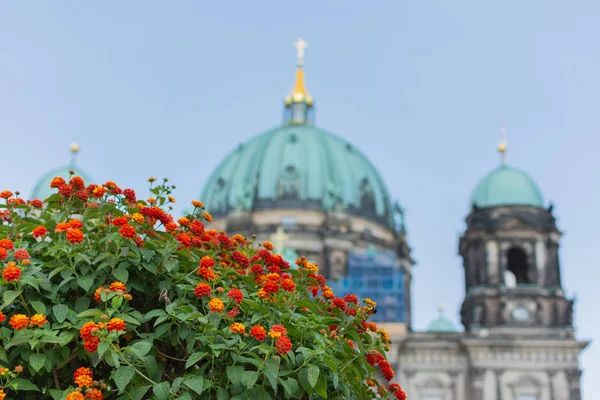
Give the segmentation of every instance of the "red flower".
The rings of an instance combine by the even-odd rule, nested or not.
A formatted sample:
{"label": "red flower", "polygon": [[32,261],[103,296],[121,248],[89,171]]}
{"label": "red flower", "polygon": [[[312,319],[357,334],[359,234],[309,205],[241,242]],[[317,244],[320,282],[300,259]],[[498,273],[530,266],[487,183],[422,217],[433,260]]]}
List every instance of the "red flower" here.
{"label": "red flower", "polygon": [[79,229],[81,229],[83,226],[82,222],[79,220],[75,219],[71,219],[68,223],[70,228]]}
{"label": "red flower", "polygon": [[67,239],[71,244],[80,243],[84,241],[84,235],[82,231],[78,229],[69,229],[67,232],[66,237]]}
{"label": "red flower", "polygon": [[199,275],[204,276],[202,277],[206,280],[212,280],[216,279],[216,276],[212,268],[200,267],[197,273]]}
{"label": "red flower", "polygon": [[237,251],[232,254],[234,260],[239,264],[243,266],[248,266],[249,264],[249,260],[246,256],[241,253]]}
{"label": "red flower", "polygon": [[279,290],[279,286],[276,282],[272,281],[267,281],[263,287],[264,291],[269,294],[273,294],[277,292]]}
{"label": "red flower", "polygon": [[18,267],[13,263],[9,263],[9,264],[4,270],[2,274],[4,279],[9,282],[15,281],[19,279],[21,275],[21,269]]}
{"label": "red flower", "polygon": [[333,302],[334,306],[340,309],[345,309],[346,305],[346,303],[343,299],[339,298],[334,298]]}
{"label": "red flower", "polygon": [[388,390],[392,393],[393,393],[396,399],[399,400],[406,400],[406,394],[398,384],[394,383],[393,383],[389,385]]}
{"label": "red flower", "polygon": [[107,323],[107,327],[108,331],[125,331],[126,329],[126,325],[124,321],[122,319],[118,318],[113,318]]}
{"label": "red flower", "polygon": [[13,194],[13,193],[7,190],[3,190],[5,191],[0,192],[0,198],[7,199],[14,195]]}
{"label": "red flower", "polygon": [[121,217],[117,217],[112,220],[111,223],[116,226],[121,226],[126,225],[128,221],[127,217],[123,216],[119,216]]}
{"label": "red flower", "polygon": [[265,340],[266,336],[266,330],[260,325],[256,325],[250,329],[250,335],[259,341],[262,342]]}
{"label": "red flower", "polygon": [[86,341],[92,338],[93,336],[94,338],[93,333],[98,330],[98,326],[96,323],[92,322],[88,322],[84,324],[80,330],[80,337]]}
{"label": "red flower", "polygon": [[296,286],[293,280],[288,278],[282,281],[281,284],[282,289],[287,292],[294,292]]}
{"label": "red flower", "polygon": [[239,305],[242,301],[244,297],[242,292],[238,289],[234,288],[229,291],[228,296],[231,300],[232,299]]}
{"label": "red flower", "polygon": [[31,206],[35,207],[36,208],[42,208],[43,204],[41,200],[37,199],[34,199],[30,201]]}
{"label": "red flower", "polygon": [[100,341],[100,338],[93,336],[89,339],[84,341],[84,350],[85,350],[91,353],[95,353],[97,351],[98,345]]}
{"label": "red flower", "polygon": [[188,234],[184,233],[180,233],[177,237],[177,241],[181,243],[184,247],[188,248],[191,246],[192,242],[191,238]]}
{"label": "red flower", "polygon": [[58,223],[55,228],[55,232],[60,233],[60,232],[64,232],[71,228],[70,224],[69,223],[61,222],[63,223]]}
{"label": "red flower", "polygon": [[123,225],[119,230],[119,232],[123,237],[128,238],[134,238],[137,234],[135,228],[127,224],[125,225]]}
{"label": "red flower", "polygon": [[227,313],[228,316],[233,318],[237,316],[240,312],[237,306],[234,306],[232,310]]}
{"label": "red flower", "polygon": [[58,188],[66,184],[65,180],[61,177],[55,177],[51,182],[50,187],[53,188]]}
{"label": "red flower", "polygon": [[200,236],[203,234],[205,227],[203,223],[197,220],[194,220],[191,224],[190,228],[194,234]]}
{"label": "red flower", "polygon": [[14,248],[14,244],[10,239],[6,239],[0,239],[0,248],[3,248],[7,250],[13,250]]}
{"label": "red flower", "polygon": [[264,269],[262,265],[258,264],[254,264],[251,268],[251,272],[257,275],[261,275],[264,274]]}
{"label": "red flower", "polygon": [[382,360],[378,362],[378,366],[380,367],[385,379],[388,381],[392,380],[395,374],[391,366],[387,361],[383,360]]}
{"label": "red flower", "polygon": [[28,250],[22,249],[20,249],[14,252],[13,256],[16,260],[20,260],[29,259],[30,257],[30,256],[27,251]]}
{"label": "red flower", "polygon": [[[95,186],[92,191],[92,195],[97,198],[101,198],[106,194],[107,190],[105,187],[99,186]],[[89,188],[88,189],[89,191]]]}
{"label": "red flower", "polygon": [[279,354],[284,355],[288,353],[292,348],[292,344],[290,338],[286,336],[281,335],[277,340],[276,345],[276,349]]}
{"label": "red flower", "polygon": [[128,188],[123,190],[123,194],[130,203],[135,203],[136,201],[136,195],[134,190]]}
{"label": "red flower", "polygon": [[85,184],[83,179],[82,178],[78,176],[75,176],[70,179],[70,184],[77,190],[83,189],[85,188]]}
{"label": "red flower", "polygon": [[211,295],[212,294],[212,290],[210,286],[208,284],[204,283],[199,283],[194,290],[195,295],[199,298],[203,297],[207,297]]}
{"label": "red flower", "polygon": [[0,260],[4,260],[8,257],[8,253],[6,249],[1,247],[0,248]]}
{"label": "red flower", "polygon": [[379,353],[374,350],[364,356],[366,357],[368,363],[372,366],[384,360],[384,357]]}
{"label": "red flower", "polygon": [[212,257],[208,256],[204,256],[200,261],[200,267],[206,267],[206,268],[210,267],[214,267],[215,263],[214,259]]}
{"label": "red flower", "polygon": [[88,199],[88,195],[86,191],[82,189],[75,192],[75,196],[81,200],[81,201],[86,202]]}
{"label": "red flower", "polygon": [[111,283],[111,284],[109,288],[112,291],[117,291],[126,292],[127,290],[127,288],[125,284],[119,281],[118,281]]}
{"label": "red flower", "polygon": [[1,311],[0,313],[0,323],[4,322],[6,319],[5,313],[4,315]]}
{"label": "red flower", "polygon": [[344,300],[349,303],[357,305],[358,303],[358,299],[356,295],[354,294],[348,294],[344,296]]}
{"label": "red flower", "polygon": [[60,195],[64,197],[70,197],[73,193],[73,187],[70,185],[61,185],[58,190]]}

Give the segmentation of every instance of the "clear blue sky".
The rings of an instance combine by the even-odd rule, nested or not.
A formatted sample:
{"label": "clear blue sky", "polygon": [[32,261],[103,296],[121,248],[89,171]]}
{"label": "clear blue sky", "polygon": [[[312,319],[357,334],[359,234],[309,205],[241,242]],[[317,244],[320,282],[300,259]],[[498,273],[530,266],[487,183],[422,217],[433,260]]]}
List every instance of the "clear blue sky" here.
{"label": "clear blue sky", "polygon": [[[500,162],[495,150],[500,120],[507,123],[510,164],[528,171],[538,181],[546,200],[554,202],[559,224],[565,233],[561,250],[564,282],[569,294],[577,296],[575,319],[580,339],[600,338],[600,322],[597,317],[598,283],[600,168],[600,54],[598,50],[600,3],[596,1],[422,1],[415,2],[381,1],[355,8],[345,1],[173,2],[148,1],[90,1],[2,2],[0,6],[0,131],[3,171],[0,175],[0,187],[29,193],[40,174],[69,162],[68,145],[75,140],[83,147],[78,163],[98,181],[110,179],[143,192],[147,176],[168,176],[178,188],[177,197],[182,203],[198,196],[210,171],[233,146],[281,122],[282,98],[292,87],[295,57],[292,42],[301,36],[311,43],[306,56],[307,86],[316,99],[318,124],[359,146],[380,170],[392,193],[406,208],[410,239],[418,265],[414,271],[415,327],[423,329],[443,302],[456,322],[463,289],[463,271],[457,253],[458,234],[463,230],[470,192],[479,179]],[[583,359],[586,399],[593,400],[592,378],[600,375],[600,343],[586,350]]]}

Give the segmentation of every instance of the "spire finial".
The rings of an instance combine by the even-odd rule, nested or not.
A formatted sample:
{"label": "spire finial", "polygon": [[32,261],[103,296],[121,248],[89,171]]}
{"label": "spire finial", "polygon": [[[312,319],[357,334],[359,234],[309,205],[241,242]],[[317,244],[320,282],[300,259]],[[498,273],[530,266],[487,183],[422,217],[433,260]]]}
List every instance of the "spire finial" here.
{"label": "spire finial", "polygon": [[69,148],[71,152],[71,166],[73,166],[75,165],[75,161],[76,155],[80,150],[80,146],[75,142],[69,146]]}
{"label": "spire finial", "polygon": [[437,308],[438,312],[440,317],[442,317],[444,313],[445,307],[443,304],[439,304]]}
{"label": "spire finial", "polygon": [[304,61],[305,51],[308,47],[308,43],[303,39],[299,38],[293,45],[297,50],[297,65],[295,82],[291,93],[285,98],[284,124],[303,125],[313,123],[313,110],[312,112],[313,101],[312,97],[307,90],[304,83]]}
{"label": "spire finial", "polygon": [[498,151],[501,155],[501,160],[503,165],[506,164],[506,154],[507,150],[506,135],[506,128],[504,123],[502,122],[500,125],[500,140],[499,144],[497,148]]}
{"label": "spire finial", "polygon": [[294,44],[294,46],[297,50],[297,66],[301,68],[304,64],[304,61],[305,49],[308,48],[308,42],[301,38],[299,38]]}

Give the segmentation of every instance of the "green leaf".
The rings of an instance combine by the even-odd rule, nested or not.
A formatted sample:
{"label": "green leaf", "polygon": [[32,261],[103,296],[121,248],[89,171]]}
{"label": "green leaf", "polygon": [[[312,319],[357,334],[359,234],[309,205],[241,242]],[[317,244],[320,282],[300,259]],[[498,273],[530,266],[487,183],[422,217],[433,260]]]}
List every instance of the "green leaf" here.
{"label": "green leaf", "polygon": [[260,374],[256,371],[244,371],[242,375],[242,382],[248,389],[253,388]]}
{"label": "green leaf", "polygon": [[108,252],[107,252],[99,254],[95,259],[94,258],[93,264],[97,264],[101,261],[107,258],[112,256],[112,253]]}
{"label": "green leaf", "polygon": [[298,392],[299,387],[298,383],[295,379],[291,378],[289,378],[285,381],[281,381],[282,385],[283,385],[286,396],[287,397],[294,397]]}
{"label": "green leaf", "polygon": [[325,377],[324,376],[320,376],[315,387],[315,392],[320,396],[324,398],[327,398],[327,382]]}
{"label": "green leaf", "polygon": [[20,291],[6,290],[3,295],[4,303],[2,307],[3,308],[11,304],[22,292]]}
{"label": "green leaf", "polygon": [[33,307],[36,312],[36,313],[46,315],[46,307],[42,302],[36,301],[30,301],[29,304]]}
{"label": "green leaf", "polygon": [[61,323],[66,319],[67,314],[69,310],[69,307],[63,304],[58,304],[53,307],[53,313],[58,322]]}
{"label": "green leaf", "polygon": [[77,299],[77,300],[75,304],[75,312],[80,313],[88,309],[90,304],[90,298],[86,296],[82,296]]}
{"label": "green leaf", "polygon": [[142,386],[138,388],[133,392],[132,396],[133,400],[142,400],[147,391],[152,387],[149,385],[145,385],[147,386]]}
{"label": "green leaf", "polygon": [[129,347],[135,354],[141,358],[142,358],[147,354],[149,353],[152,348],[152,343],[144,341],[142,341],[136,343]]}
{"label": "green leaf", "polygon": [[43,354],[31,354],[30,359],[29,357],[29,362],[32,368],[37,372],[41,371],[40,370],[44,365],[46,360],[46,356]]}
{"label": "green leaf", "polygon": [[110,346],[110,344],[106,342],[100,342],[98,345],[98,355],[101,359],[103,356]]}
{"label": "green leaf", "polygon": [[50,334],[45,334],[40,338],[40,342],[45,343],[53,343],[58,344],[62,343],[63,340],[60,338],[54,335]]}
{"label": "green leaf", "polygon": [[[140,325],[140,322],[131,315],[120,313],[119,313],[115,316],[122,319],[126,322],[129,323],[136,325]],[[134,313],[129,313],[132,314]]]}
{"label": "green leaf", "polygon": [[184,380],[184,385],[186,386],[195,392],[199,395],[202,393],[203,389],[203,377],[201,376],[197,376],[192,378]]}
{"label": "green leaf", "polygon": [[93,275],[87,275],[83,277],[80,277],[77,281],[78,285],[86,292],[90,289],[94,282],[95,276]]}
{"label": "green leaf", "polygon": [[100,316],[104,314],[104,311],[103,311],[99,309],[89,309],[78,314],[77,316],[78,318],[91,317],[95,317]]}
{"label": "green leaf", "polygon": [[54,389],[50,389],[49,392],[53,399],[54,400],[62,400],[66,397],[67,393],[67,391],[65,391]]}
{"label": "green leaf", "polygon": [[308,379],[308,367],[307,369],[306,367],[301,369],[299,373],[299,377],[300,383],[304,389],[309,395],[310,396],[313,392],[313,388],[310,383]]}
{"label": "green leaf", "polygon": [[123,392],[126,387],[129,383],[135,374],[135,368],[131,366],[119,366],[112,374],[113,379],[119,390],[119,393]]}
{"label": "green leaf", "polygon": [[153,392],[155,396],[156,399],[160,400],[164,400],[168,399],[170,392],[170,387],[169,382],[162,382],[153,387]]}
{"label": "green leaf", "polygon": [[337,389],[339,385],[339,375],[338,373],[334,373],[333,376],[333,385],[335,389]]}
{"label": "green leaf", "polygon": [[17,391],[40,391],[40,390],[37,386],[27,379],[17,378],[12,381],[9,386],[14,390]]}
{"label": "green leaf", "polygon": [[241,383],[242,377],[243,372],[244,374],[244,368],[241,366],[228,366],[226,369],[227,376],[230,381],[233,385],[237,385]]}
{"label": "green leaf", "polygon": [[119,309],[123,303],[123,297],[119,295],[116,296],[111,299],[111,305],[113,309]]}
{"label": "green leaf", "polygon": [[167,272],[171,272],[177,265],[177,261],[175,260],[167,260],[164,262],[164,266]]}
{"label": "green leaf", "polygon": [[124,282],[122,283],[127,283],[129,277],[129,273],[127,269],[123,267],[118,267],[120,268],[115,269],[112,271],[112,275],[119,281]]}
{"label": "green leaf", "polygon": [[227,400],[229,399],[229,395],[227,390],[224,388],[219,388],[217,396],[217,400]]}
{"label": "green leaf", "polygon": [[22,281],[24,283],[28,285],[34,287],[39,293],[39,284],[37,280],[34,276],[29,275],[27,276],[23,276]]}
{"label": "green leaf", "polygon": [[165,311],[161,309],[154,309],[156,310],[152,310],[144,315],[144,320],[148,320],[152,318],[165,315]]}
{"label": "green leaf", "polygon": [[187,369],[192,366],[196,364],[199,361],[205,356],[208,354],[206,352],[202,353],[196,352],[197,353],[193,353],[187,360],[185,365],[185,369]]}
{"label": "green leaf", "polygon": [[173,393],[177,393],[182,384],[183,384],[184,378],[180,377],[176,378],[175,378],[172,383],[171,389]]}
{"label": "green leaf", "polygon": [[266,360],[265,364],[267,368],[267,369],[274,377],[278,377],[279,373],[280,362],[280,358],[276,357],[275,357],[267,360]]}
{"label": "green leaf", "polygon": [[318,380],[320,371],[318,367],[314,365],[309,365],[308,368],[308,380],[312,388],[313,387],[314,388]]}

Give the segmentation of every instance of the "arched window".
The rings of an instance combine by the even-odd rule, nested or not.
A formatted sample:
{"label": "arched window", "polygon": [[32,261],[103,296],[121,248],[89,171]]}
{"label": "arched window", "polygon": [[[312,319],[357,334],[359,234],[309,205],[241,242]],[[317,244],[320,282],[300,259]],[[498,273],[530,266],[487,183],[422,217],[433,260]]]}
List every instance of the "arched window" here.
{"label": "arched window", "polygon": [[526,284],[530,283],[528,275],[528,267],[527,256],[525,252],[522,248],[518,247],[511,247],[507,253],[507,270],[513,274],[516,280],[516,284]]}

